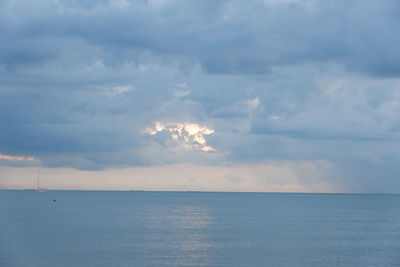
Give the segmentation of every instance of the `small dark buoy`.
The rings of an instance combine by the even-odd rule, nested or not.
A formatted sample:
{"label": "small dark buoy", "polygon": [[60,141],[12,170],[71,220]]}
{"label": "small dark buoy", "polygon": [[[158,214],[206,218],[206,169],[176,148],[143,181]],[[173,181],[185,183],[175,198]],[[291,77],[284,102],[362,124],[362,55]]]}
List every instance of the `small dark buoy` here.
{"label": "small dark buoy", "polygon": [[54,200],[53,198],[53,202],[56,202],[55,198]]}

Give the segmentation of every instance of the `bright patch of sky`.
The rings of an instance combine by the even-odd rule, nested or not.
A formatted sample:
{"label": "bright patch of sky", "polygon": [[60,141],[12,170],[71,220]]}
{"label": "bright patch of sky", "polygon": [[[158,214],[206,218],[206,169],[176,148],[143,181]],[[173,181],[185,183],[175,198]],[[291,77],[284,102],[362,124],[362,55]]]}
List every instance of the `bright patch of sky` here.
{"label": "bright patch of sky", "polygon": [[194,123],[166,123],[156,122],[152,128],[148,128],[144,131],[151,135],[156,135],[162,132],[168,132],[173,141],[181,142],[184,148],[190,150],[199,150],[205,152],[209,152],[216,151],[216,149],[208,145],[206,141],[205,135],[209,135],[214,133],[214,130],[198,124]]}
{"label": "bright patch of sky", "polygon": [[36,158],[29,156],[16,156],[0,154],[0,160],[18,161],[33,161],[37,160]]}

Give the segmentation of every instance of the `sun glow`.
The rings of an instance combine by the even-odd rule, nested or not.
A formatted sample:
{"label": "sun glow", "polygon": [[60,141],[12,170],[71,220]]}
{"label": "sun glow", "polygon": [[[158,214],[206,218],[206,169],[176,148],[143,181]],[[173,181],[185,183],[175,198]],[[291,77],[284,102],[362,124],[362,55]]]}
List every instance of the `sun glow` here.
{"label": "sun glow", "polygon": [[199,150],[205,152],[216,151],[216,149],[208,145],[206,140],[205,135],[209,135],[214,133],[214,130],[198,124],[192,123],[175,123],[165,124],[160,122],[156,122],[152,128],[148,128],[144,131],[148,134],[152,135],[156,135],[161,132],[165,132],[169,133],[172,139],[176,141],[182,141],[184,149],[193,150]]}

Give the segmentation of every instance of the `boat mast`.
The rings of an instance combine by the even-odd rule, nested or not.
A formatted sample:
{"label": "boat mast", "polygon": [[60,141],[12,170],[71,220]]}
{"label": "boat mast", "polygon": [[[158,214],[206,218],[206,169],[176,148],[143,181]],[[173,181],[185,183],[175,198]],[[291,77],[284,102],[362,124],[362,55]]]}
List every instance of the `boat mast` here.
{"label": "boat mast", "polygon": [[40,171],[38,168],[37,175],[37,189],[39,189],[40,181]]}

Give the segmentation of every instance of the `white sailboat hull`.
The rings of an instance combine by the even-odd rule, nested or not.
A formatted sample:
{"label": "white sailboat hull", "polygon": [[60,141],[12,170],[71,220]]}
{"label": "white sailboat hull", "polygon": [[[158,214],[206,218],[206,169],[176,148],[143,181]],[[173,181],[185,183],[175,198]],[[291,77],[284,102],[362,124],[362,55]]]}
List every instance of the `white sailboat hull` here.
{"label": "white sailboat hull", "polygon": [[32,190],[35,192],[45,192],[49,191],[45,188],[37,188]]}

